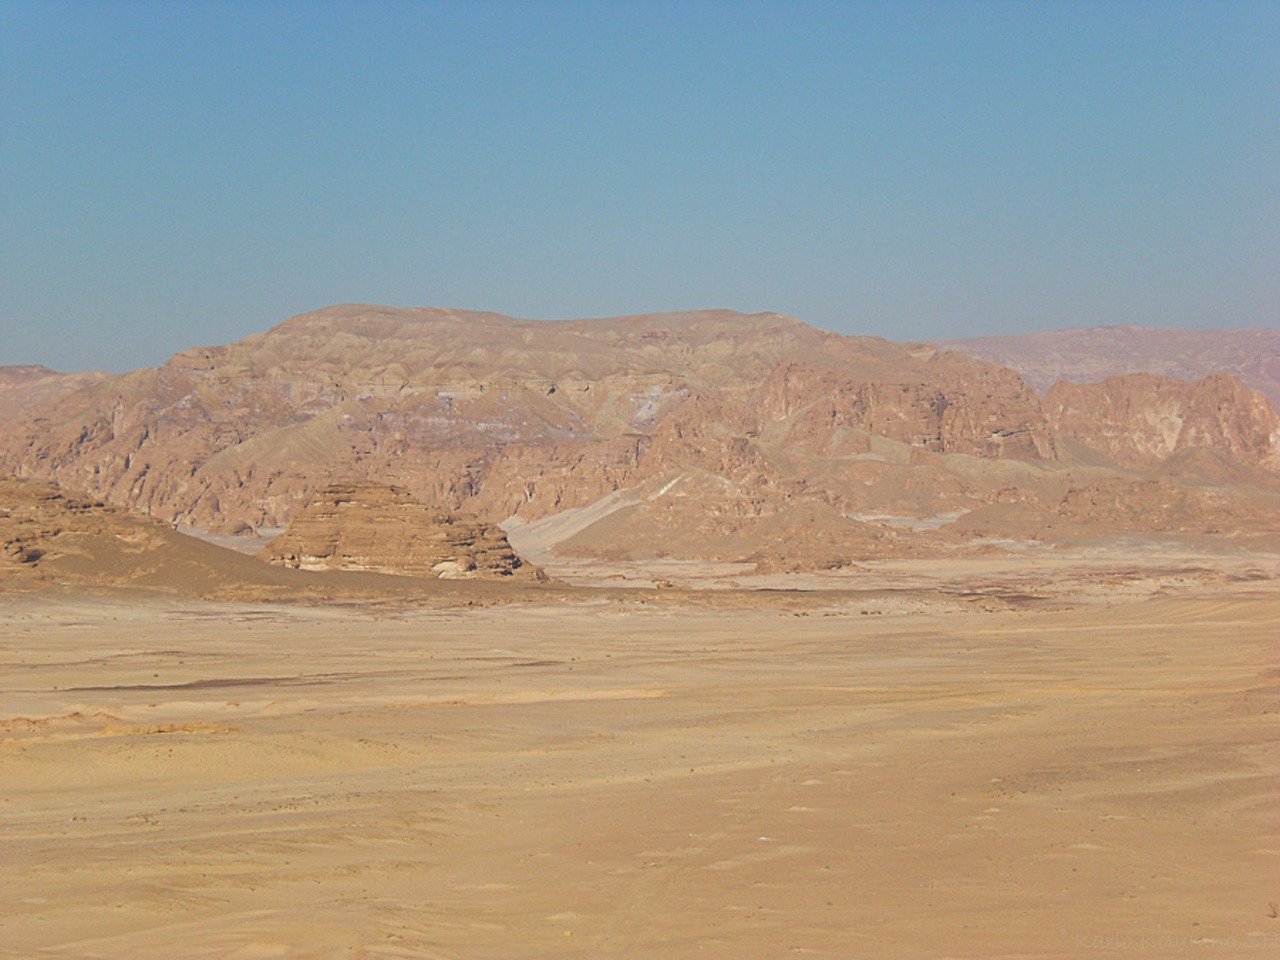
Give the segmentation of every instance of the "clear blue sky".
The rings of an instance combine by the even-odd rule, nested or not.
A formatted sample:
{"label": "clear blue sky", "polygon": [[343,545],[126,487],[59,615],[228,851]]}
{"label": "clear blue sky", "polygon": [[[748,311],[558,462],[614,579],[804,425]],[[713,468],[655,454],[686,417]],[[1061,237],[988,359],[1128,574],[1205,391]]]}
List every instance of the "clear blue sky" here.
{"label": "clear blue sky", "polygon": [[1280,324],[1280,2],[627,2],[37,2],[0,0],[0,362],[120,370],[158,363],[188,345],[228,342],[306,310],[338,302],[454,306],[551,319],[707,307],[781,311],[828,329],[914,340],[1114,323],[1192,327]]}

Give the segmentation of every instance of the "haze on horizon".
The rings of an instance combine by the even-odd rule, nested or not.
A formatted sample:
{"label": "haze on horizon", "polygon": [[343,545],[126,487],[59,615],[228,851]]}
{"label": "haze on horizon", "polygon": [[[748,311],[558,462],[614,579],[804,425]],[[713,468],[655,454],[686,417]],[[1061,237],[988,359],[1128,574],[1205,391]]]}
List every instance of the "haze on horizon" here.
{"label": "haze on horizon", "polygon": [[525,317],[564,318],[717,307],[786,313],[823,328],[913,341],[1111,324],[1183,327],[1273,327],[1280,323],[1280,6],[1273,3],[622,3],[71,3],[0,0],[0,362],[119,371],[158,363],[187,346],[233,341],[307,310],[343,301],[492,310]]}

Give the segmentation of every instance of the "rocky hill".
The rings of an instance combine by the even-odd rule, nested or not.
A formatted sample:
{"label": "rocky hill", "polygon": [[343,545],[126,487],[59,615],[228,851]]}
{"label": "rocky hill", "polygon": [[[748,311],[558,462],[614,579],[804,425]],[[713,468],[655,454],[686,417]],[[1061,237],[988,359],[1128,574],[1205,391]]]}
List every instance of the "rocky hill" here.
{"label": "rocky hill", "polygon": [[1272,405],[1280,410],[1280,329],[1218,329],[1190,330],[1127,326],[1061,329],[1031,334],[939,341],[937,346],[1016,369],[1031,387],[1043,395],[1060,379],[1075,383],[1092,383],[1120,375],[1143,372],[1177,380],[1192,381],[1225,372],[1267,396]]}
{"label": "rocky hill", "polygon": [[1143,374],[1133,374],[1086,385],[1058,382],[1044,400],[1044,410],[1055,431],[1103,455],[1107,461],[1129,470],[1147,471],[1162,468],[1177,456],[1197,451],[1215,451],[1238,463],[1280,473],[1280,417],[1264,396],[1223,373],[1190,383]]}
{"label": "rocky hill", "polygon": [[96,372],[63,374],[38,365],[0,366],[0,423],[16,418],[28,409],[38,409],[52,405],[60,398],[85,386],[107,378],[108,374]]}
{"label": "rocky hill", "polygon": [[[7,592],[54,587],[85,589],[141,588],[162,593],[204,598],[294,600],[303,598],[428,599],[454,587],[468,589],[473,600],[492,600],[485,583],[441,584],[442,569],[415,578],[416,570],[392,563],[381,566],[314,564],[315,569],[290,569],[288,564],[277,565],[185,535],[155,519],[93,499],[63,492],[53,483],[0,479],[0,597]],[[499,534],[464,519],[445,518],[444,525],[470,532],[460,538],[462,549],[444,547],[464,567],[473,562],[480,575],[458,579],[501,580],[527,588],[548,581],[540,571],[517,560]]]}
{"label": "rocky hill", "polygon": [[0,479],[0,587],[39,584],[58,584],[78,586],[140,586],[204,595],[251,585],[287,588],[301,585],[284,581],[281,574],[259,561],[180,534],[163,522],[89,498],[61,492],[54,484]]}
{"label": "rocky hill", "polygon": [[538,578],[541,572],[515,555],[502,529],[473,517],[430,510],[400,488],[376,484],[343,484],[326,487],[295,517],[290,526],[265,549],[263,558],[277,565],[304,570],[354,570],[443,579],[475,579]]}
{"label": "rocky hill", "polygon": [[[284,527],[321,491],[338,484],[392,484],[432,512],[466,512],[509,531],[515,543],[594,556],[714,556],[788,568],[933,549],[949,520],[1009,499],[1050,504],[1103,479],[1150,472],[1182,487],[1211,488],[1226,528],[1279,494],[1271,407],[1227,377],[1189,393],[1156,377],[1130,382],[1122,403],[1116,391],[1065,393],[1043,403],[1013,370],[933,347],[830,334],[778,314],[742,315],[722,310],[555,323],[452,310],[344,306],[305,314],[233,345],[186,350],[159,368],[89,382],[0,422],[0,473],[47,479],[164,520],[226,533]],[[1170,440],[1148,422],[1172,402],[1186,425]],[[370,541],[351,550],[374,565],[392,546]],[[295,557],[323,555],[300,542]]]}

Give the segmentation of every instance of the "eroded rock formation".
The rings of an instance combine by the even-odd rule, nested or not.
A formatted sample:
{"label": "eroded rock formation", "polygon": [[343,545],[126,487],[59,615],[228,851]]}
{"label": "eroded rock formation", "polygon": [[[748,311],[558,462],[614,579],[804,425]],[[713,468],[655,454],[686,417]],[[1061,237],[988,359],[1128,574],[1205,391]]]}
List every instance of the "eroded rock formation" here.
{"label": "eroded rock formation", "polygon": [[1157,469],[1177,455],[1192,450],[1213,450],[1240,464],[1280,472],[1280,417],[1261,393],[1253,391],[1229,375],[1219,374],[1190,383],[1140,373],[1110,378],[1100,383],[1081,385],[1061,381],[1050,390],[1043,405],[1054,431],[1102,454],[1109,462],[1127,469],[1145,471]]}
{"label": "eroded rock formation", "polygon": [[64,492],[52,484],[0,478],[0,586],[41,583],[80,586],[138,586],[202,595],[253,585],[269,585],[277,572],[256,560],[183,535],[158,520],[88,497]]}
{"label": "eroded rock formation", "polygon": [[295,518],[288,529],[263,550],[263,558],[277,565],[306,570],[359,570],[407,576],[470,579],[537,578],[541,572],[516,556],[502,530],[477,518],[433,510],[415,500],[401,488],[375,484],[339,484],[326,487]]}

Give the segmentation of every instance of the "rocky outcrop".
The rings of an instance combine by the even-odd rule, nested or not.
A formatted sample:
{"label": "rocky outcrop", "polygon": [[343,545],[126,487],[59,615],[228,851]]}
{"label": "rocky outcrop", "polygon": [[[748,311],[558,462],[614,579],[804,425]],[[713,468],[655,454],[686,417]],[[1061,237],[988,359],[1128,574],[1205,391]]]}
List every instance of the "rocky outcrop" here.
{"label": "rocky outcrop", "polygon": [[65,495],[53,484],[0,479],[0,562],[9,573],[30,573],[61,560],[101,554],[103,545],[116,546],[120,551],[140,553],[157,548],[178,535],[154,519],[135,515],[92,499]]}
{"label": "rocky outcrop", "polygon": [[761,390],[761,408],[773,422],[798,421],[797,437],[810,450],[849,448],[851,430],[866,437],[878,436],[937,453],[960,453],[990,458],[1054,459],[1057,453],[1038,400],[1013,371],[970,360],[957,354],[934,353],[922,364],[916,355],[894,372],[885,371],[871,379],[790,363],[776,369]]}
{"label": "rocky outcrop", "polygon": [[501,529],[472,517],[429,509],[398,487],[372,484],[340,484],[326,487],[296,516],[290,527],[263,550],[263,558],[276,565],[307,570],[358,570],[417,577],[435,577],[445,579],[538,579],[541,571],[518,558]]}
{"label": "rocky outcrop", "polygon": [[1175,456],[1190,451],[1216,451],[1241,464],[1280,473],[1280,418],[1263,395],[1250,389],[1231,376],[1219,374],[1191,383],[1162,378],[1149,374],[1132,374],[1085,386],[1060,381],[1049,393],[1043,406],[1050,423],[1058,433],[1102,454],[1108,461],[1127,469],[1145,471],[1157,469]]}
{"label": "rocky outcrop", "polygon": [[54,484],[0,478],[0,591],[8,587],[62,585],[103,587],[134,586],[198,596],[233,595],[245,589],[288,590],[302,586],[255,559],[180,534],[165,523],[89,497],[63,492]]}
{"label": "rocky outcrop", "polygon": [[[292,570],[181,533],[159,521],[85,496],[62,492],[55,484],[0,478],[0,597],[7,592],[69,586],[77,588],[137,588],[184,596],[227,599],[285,599],[342,597],[428,599],[451,589],[490,589],[486,585],[440,584],[436,578],[447,575],[447,567],[428,572],[432,582],[343,569]],[[461,560],[459,574],[474,563],[477,579],[500,578],[506,583],[530,586],[545,577],[514,559],[508,548],[483,525],[455,519],[443,539],[455,541],[444,553]],[[512,576],[502,574],[516,567]]]}

